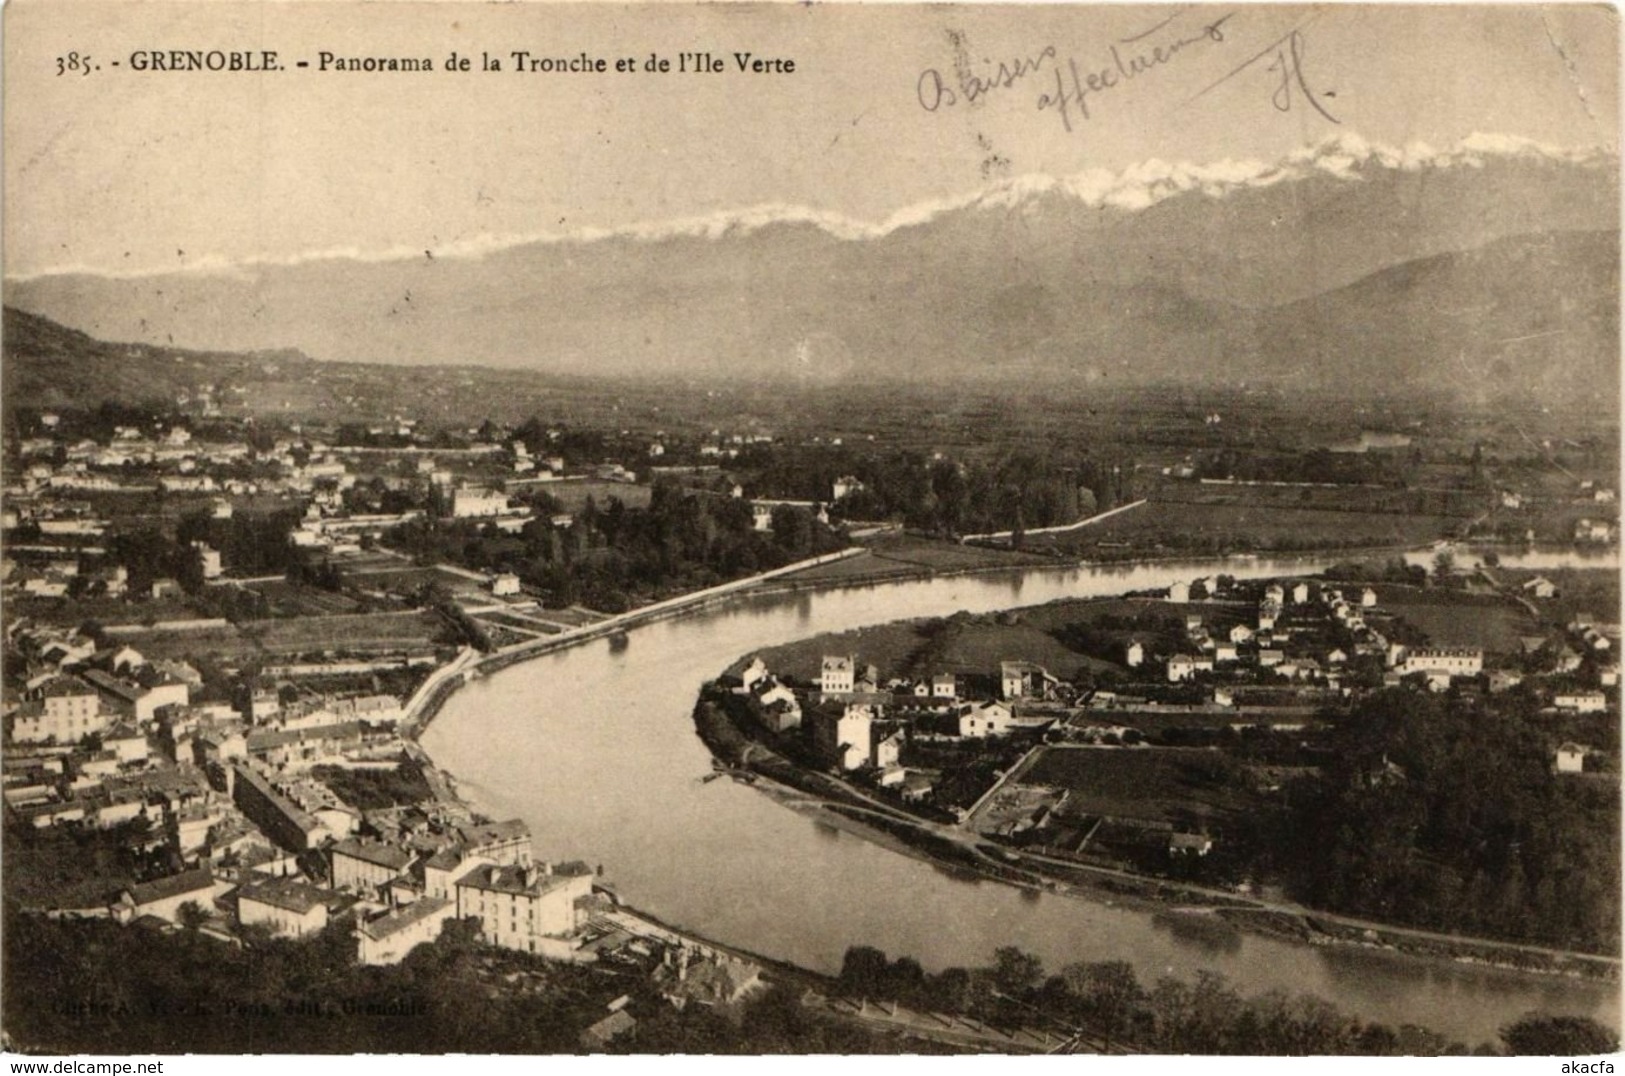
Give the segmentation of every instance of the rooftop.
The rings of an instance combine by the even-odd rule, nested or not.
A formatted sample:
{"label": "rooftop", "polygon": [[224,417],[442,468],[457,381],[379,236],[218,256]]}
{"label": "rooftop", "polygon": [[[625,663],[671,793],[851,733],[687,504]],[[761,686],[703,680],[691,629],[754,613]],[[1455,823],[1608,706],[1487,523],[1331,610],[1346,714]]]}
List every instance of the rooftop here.
{"label": "rooftop", "polygon": [[408,853],[394,846],[380,842],[346,839],[333,845],[332,850],[333,855],[343,855],[396,871],[404,870],[410,863],[413,857]]}
{"label": "rooftop", "polygon": [[456,881],[457,886],[492,892],[510,893],[515,895],[538,896],[561,886],[575,874],[558,872],[547,873],[544,868],[514,865],[504,866],[482,866],[474,868]]}
{"label": "rooftop", "polygon": [[100,670],[86,670],[81,678],[95,689],[119,696],[119,697],[132,702],[139,699],[144,693],[143,689],[136,685]]}
{"label": "rooftop", "polygon": [[96,694],[94,688],[84,680],[75,676],[57,676],[48,681],[38,689],[38,698],[71,697],[79,697]]}
{"label": "rooftop", "polygon": [[320,904],[332,911],[349,903],[349,899],[333,891],[324,889],[295,878],[271,878],[242,885],[238,892],[238,901],[249,900],[304,915]]}
{"label": "rooftop", "polygon": [[185,894],[198,893],[212,889],[214,879],[211,871],[204,867],[128,887],[128,892],[134,903],[139,906]]}
{"label": "rooftop", "polygon": [[527,839],[531,836],[527,825],[522,819],[511,819],[506,821],[465,825],[456,827],[455,831],[458,838],[465,846],[476,847],[493,843],[521,839]]}
{"label": "rooftop", "polygon": [[360,930],[374,940],[382,940],[442,911],[451,906],[451,901],[433,897],[423,897],[409,904],[391,911],[362,925]]}

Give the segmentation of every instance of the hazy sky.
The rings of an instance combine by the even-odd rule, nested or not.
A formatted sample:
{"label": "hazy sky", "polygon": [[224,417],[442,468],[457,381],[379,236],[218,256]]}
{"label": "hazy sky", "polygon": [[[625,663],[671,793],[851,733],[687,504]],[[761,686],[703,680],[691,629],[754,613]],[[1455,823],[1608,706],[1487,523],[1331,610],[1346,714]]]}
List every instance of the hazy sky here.
{"label": "hazy sky", "polygon": [[[437,3],[83,3],[66,0],[16,0],[5,7],[5,272],[13,277],[75,267],[117,272],[296,257],[324,251],[467,250],[487,238],[562,234],[769,204],[796,205],[875,223],[910,205],[969,192],[1006,177],[1123,168],[1151,159],[1205,163],[1231,158],[1272,158],[1340,132],[1398,146],[1418,139],[1442,149],[1477,131],[1514,135],[1562,146],[1618,143],[1618,15],[1607,7],[1516,6],[1126,7],[749,5],[657,6]],[[274,74],[133,72],[132,52],[150,49],[277,50],[287,70]],[[432,74],[318,72],[321,50],[343,57],[417,57],[434,61]],[[514,73],[508,54],[520,48],[539,56],[605,58],[606,74]],[[728,65],[722,74],[645,74],[646,58],[706,50]],[[794,59],[794,74],[739,74],[732,53]],[[1023,73],[967,102],[965,77],[992,81],[1002,60]],[[100,70],[57,75],[58,57],[87,53]],[[474,59],[468,74],[440,70],[453,49]],[[502,73],[479,72],[482,51],[502,58]],[[637,73],[614,73],[618,58],[636,58]]]}

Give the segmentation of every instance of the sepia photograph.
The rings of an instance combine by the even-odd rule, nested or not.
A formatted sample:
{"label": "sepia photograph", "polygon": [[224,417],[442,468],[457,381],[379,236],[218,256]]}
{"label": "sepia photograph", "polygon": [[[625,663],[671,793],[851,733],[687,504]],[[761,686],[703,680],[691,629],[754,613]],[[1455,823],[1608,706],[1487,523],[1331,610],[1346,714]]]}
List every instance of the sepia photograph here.
{"label": "sepia photograph", "polygon": [[[3,325],[0,329],[1,1045],[13,1072],[187,1073],[153,1057],[315,1055],[314,1072],[382,1071],[416,1055],[915,1055],[1404,1058],[1540,1056],[1541,1072],[1611,1072],[1621,1030],[1620,10],[1599,4],[598,3],[311,0],[14,0],[3,9]],[[78,1056],[123,1060],[103,1070],[17,1063]]]}

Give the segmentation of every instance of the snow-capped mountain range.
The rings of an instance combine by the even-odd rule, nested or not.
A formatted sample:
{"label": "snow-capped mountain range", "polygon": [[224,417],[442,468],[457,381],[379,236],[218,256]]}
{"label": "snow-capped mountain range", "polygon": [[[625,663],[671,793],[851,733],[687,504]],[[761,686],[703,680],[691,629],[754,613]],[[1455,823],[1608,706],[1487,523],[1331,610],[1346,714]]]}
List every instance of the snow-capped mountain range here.
{"label": "snow-capped mountain range", "polygon": [[292,260],[126,277],[66,273],[7,281],[7,303],[103,338],[222,350],[297,347],[318,358],[414,363],[467,362],[625,375],[653,369],[725,376],[1023,378],[1325,382],[1331,375],[1386,386],[1441,378],[1441,348],[1460,375],[1545,395],[1605,391],[1618,380],[1618,155],[1612,148],[1563,149],[1505,136],[1475,135],[1443,151],[1416,143],[1395,149],[1344,134],[1271,161],[1144,162],[1119,172],[1015,178],[957,197],[909,206],[876,223],[799,207],[770,206],[607,231],[484,240],[432,252],[318,253]]}

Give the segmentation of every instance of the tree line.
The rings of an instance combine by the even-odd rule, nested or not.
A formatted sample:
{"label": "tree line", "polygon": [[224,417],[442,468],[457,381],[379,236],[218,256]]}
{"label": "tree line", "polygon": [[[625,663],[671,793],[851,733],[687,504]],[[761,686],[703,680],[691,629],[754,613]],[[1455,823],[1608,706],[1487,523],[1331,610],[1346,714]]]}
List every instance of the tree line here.
{"label": "tree line", "polygon": [[686,491],[671,480],[656,481],[648,508],[631,508],[614,496],[602,507],[591,496],[567,526],[555,526],[548,517],[532,519],[519,534],[504,534],[492,524],[469,520],[416,519],[390,529],[386,542],[424,563],[444,561],[479,570],[515,573],[523,583],[541,590],[549,604],[565,606],[577,603],[616,613],[651,598],[712,585],[841,548],[845,543],[806,509],[794,506],[775,507],[768,530],[756,530],[752,508],[743,500],[704,491]]}
{"label": "tree line", "polygon": [[[1165,1054],[1299,1055],[1437,1055],[1469,1053],[1468,1046],[1416,1025],[1389,1026],[1352,1017],[1317,996],[1274,990],[1250,997],[1239,994],[1221,974],[1200,970],[1192,983],[1166,976],[1147,988],[1125,961],[1077,962],[1050,974],[1039,958],[1016,947],[997,948],[991,965],[928,973],[910,956],[892,960],[873,946],[849,947],[837,978],[837,989],[847,997],[898,1003],[916,1009],[971,1017],[1005,1029],[1026,1027],[1107,1049],[1118,1046]],[[1594,1054],[1617,1050],[1618,1033],[1589,1018],[1532,1012],[1501,1028],[1499,1047],[1479,1043],[1473,1053]]]}

